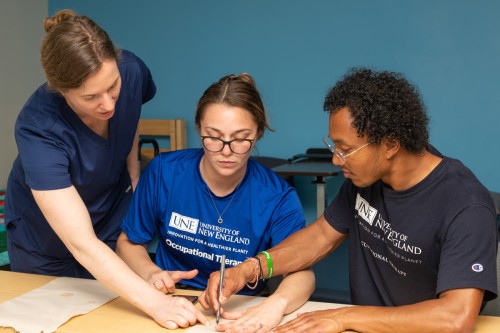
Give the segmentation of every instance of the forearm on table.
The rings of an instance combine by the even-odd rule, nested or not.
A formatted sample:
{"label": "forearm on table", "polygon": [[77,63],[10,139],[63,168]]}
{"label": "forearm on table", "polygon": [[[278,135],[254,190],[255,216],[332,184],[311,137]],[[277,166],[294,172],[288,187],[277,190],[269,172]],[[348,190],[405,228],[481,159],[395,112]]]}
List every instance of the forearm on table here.
{"label": "forearm on table", "polygon": [[102,242],[96,239],[83,248],[73,253],[76,259],[91,272],[94,277],[110,289],[126,299],[131,303],[143,309],[150,304],[143,302],[149,298],[144,296],[149,293],[151,298],[156,294],[156,290],[148,285],[143,279],[133,272],[129,266],[123,261],[106,245]]}
{"label": "forearm on table", "polygon": [[431,333],[436,332],[472,332],[476,320],[478,315],[481,302],[484,292],[478,289],[458,289],[444,292],[448,294],[438,299],[429,300],[406,306],[392,307],[379,307],[369,306],[347,307],[341,309],[338,315],[343,324],[343,328],[362,332],[386,333],[395,332],[408,333],[423,332],[427,332]]}
{"label": "forearm on table", "polygon": [[315,277],[312,269],[306,269],[301,271],[296,272],[286,275],[274,293],[268,297],[269,301],[276,302],[280,304],[284,304],[283,309],[283,314],[288,314],[294,311],[303,305],[307,301],[314,290],[315,286]]}
{"label": "forearm on table", "polygon": [[151,286],[138,275],[131,270],[123,260],[105,244],[94,236],[80,234],[77,240],[66,244],[77,261],[84,267],[101,283],[112,291],[125,299],[133,305],[139,308],[151,316],[155,316],[154,309],[155,299],[158,299],[164,295]]}
{"label": "forearm on table", "polygon": [[[272,262],[273,269],[272,276],[281,275],[306,269],[322,259],[340,245],[347,235],[339,233],[329,226],[322,215],[318,220],[305,228],[296,232],[268,251]],[[261,263],[264,276],[268,276],[270,268],[266,256],[260,253],[257,257]]]}
{"label": "forearm on table", "polygon": [[75,188],[70,187],[65,189],[49,191],[33,191],[35,199],[47,220],[55,232],[78,262],[90,272],[97,280],[110,289],[147,313],[153,316],[153,309],[154,299],[159,300],[162,294],[147,283],[131,270],[123,260],[95,235],[88,211]]}
{"label": "forearm on table", "polygon": [[133,305],[139,308],[151,316],[154,316],[154,300],[164,295],[151,286],[131,269],[123,260],[105,244],[96,238],[80,247],[72,253],[80,264],[86,268],[96,279],[108,288],[125,299]]}

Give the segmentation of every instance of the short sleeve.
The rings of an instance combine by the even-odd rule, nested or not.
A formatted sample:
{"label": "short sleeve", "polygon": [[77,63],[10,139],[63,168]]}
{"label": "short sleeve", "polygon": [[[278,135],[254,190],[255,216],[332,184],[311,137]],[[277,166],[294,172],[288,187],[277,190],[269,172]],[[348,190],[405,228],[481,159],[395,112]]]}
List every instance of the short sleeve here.
{"label": "short sleeve", "polygon": [[496,279],[496,269],[497,233],[495,219],[491,209],[476,203],[460,212],[448,229],[445,236],[441,254],[437,286],[437,294],[450,289],[467,288],[477,288],[486,290],[485,300],[491,300],[497,292]]}
{"label": "short sleeve", "polygon": [[349,221],[352,221],[352,217],[354,213],[354,205],[353,201],[355,196],[354,191],[352,184],[348,179],[342,185],[338,193],[326,209],[324,213],[324,216],[327,222],[336,230],[341,233],[346,234],[348,233],[350,228]]}
{"label": "short sleeve", "polygon": [[300,201],[294,188],[288,187],[282,198],[279,202],[273,215],[273,223],[271,233],[272,235],[271,246],[274,246],[278,244],[287,237],[297,231],[305,227],[305,219]]}
{"label": "short sleeve", "polygon": [[153,238],[156,233],[157,195],[157,188],[161,170],[160,155],[153,159],[148,165],[141,175],[131,203],[124,219],[121,225],[122,230],[125,232],[129,240],[137,244],[148,244]]}
{"label": "short sleeve", "polygon": [[31,189],[38,190],[51,190],[65,188],[71,186],[71,181],[69,173],[69,155],[65,148],[65,144],[57,138],[51,137],[48,131],[26,124],[20,119],[16,124],[15,136],[22,165],[24,170],[26,183]]}

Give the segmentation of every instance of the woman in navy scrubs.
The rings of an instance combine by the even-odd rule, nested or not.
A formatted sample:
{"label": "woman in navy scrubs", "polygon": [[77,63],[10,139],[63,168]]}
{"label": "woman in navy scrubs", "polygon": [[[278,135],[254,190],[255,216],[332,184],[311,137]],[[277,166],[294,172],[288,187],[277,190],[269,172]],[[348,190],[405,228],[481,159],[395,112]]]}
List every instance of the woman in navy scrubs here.
{"label": "woman in navy scrubs", "polygon": [[82,277],[93,277],[147,313],[166,328],[185,327],[198,321],[206,322],[206,318],[186,300],[165,295],[148,284],[131,270],[114,252],[121,222],[126,212],[138,178],[137,147],[137,128],[142,105],[154,97],[156,89],[149,70],[141,60],[129,51],[116,49],[106,32],[88,17],[80,16],[69,10],[63,10],[45,21],[46,34],[41,47],[41,63],[48,81],[33,93],[21,111],[16,122],[15,133],[19,153],[8,180],[6,210],[9,255],[13,271],[59,276]]}

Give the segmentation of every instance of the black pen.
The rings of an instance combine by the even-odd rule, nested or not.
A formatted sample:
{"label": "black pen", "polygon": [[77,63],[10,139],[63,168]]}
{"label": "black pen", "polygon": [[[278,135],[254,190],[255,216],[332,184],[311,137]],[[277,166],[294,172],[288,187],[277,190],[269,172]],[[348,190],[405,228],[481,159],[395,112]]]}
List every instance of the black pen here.
{"label": "black pen", "polygon": [[[223,283],[225,268],[225,262],[226,256],[224,255],[223,254],[221,258],[220,273],[220,278],[219,287],[218,300],[220,303],[220,298],[222,293]],[[220,314],[221,304],[219,303],[219,307],[217,311],[216,318],[216,322],[218,325],[220,318]]]}

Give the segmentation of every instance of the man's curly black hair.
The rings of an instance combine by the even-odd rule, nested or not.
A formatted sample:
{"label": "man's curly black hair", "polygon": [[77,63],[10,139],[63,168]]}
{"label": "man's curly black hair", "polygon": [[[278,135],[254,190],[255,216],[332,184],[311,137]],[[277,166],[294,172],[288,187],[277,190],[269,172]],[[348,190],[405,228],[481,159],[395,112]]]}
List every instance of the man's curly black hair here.
{"label": "man's curly black hair", "polygon": [[413,86],[399,73],[384,71],[377,72],[367,68],[353,68],[327,93],[324,104],[324,110],[328,112],[334,112],[347,106],[353,118],[352,126],[356,129],[359,136],[367,135],[368,139],[380,143],[382,139],[397,140],[403,148],[413,153],[421,152],[427,147],[429,136],[427,127],[428,121],[425,108],[417,88]]}

